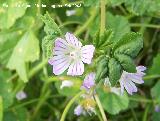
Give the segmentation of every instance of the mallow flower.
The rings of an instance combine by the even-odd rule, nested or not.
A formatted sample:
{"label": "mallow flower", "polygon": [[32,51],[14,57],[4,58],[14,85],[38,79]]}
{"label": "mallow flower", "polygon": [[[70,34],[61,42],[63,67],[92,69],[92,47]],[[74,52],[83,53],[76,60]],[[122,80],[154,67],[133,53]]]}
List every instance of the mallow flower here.
{"label": "mallow flower", "polygon": [[95,84],[95,73],[91,72],[93,73],[90,73],[87,75],[86,76],[81,87],[82,90],[85,89],[87,93],[82,95],[81,96],[83,101],[81,101],[81,104],[80,104],[75,108],[74,113],[75,115],[80,116],[78,115],[89,113],[87,114],[92,115],[92,113],[96,113],[95,108],[95,102],[93,96],[93,94],[90,94],[89,91]]}
{"label": "mallow flower", "polygon": [[64,71],[68,69],[67,74],[68,75],[74,76],[78,75],[82,75],[84,71],[84,63],[89,64],[91,64],[91,61],[93,57],[93,55],[95,48],[93,45],[88,45],[82,46],[82,43],[72,34],[67,32],[65,35],[65,39],[61,38],[57,38],[55,41],[55,46],[53,50],[53,56],[49,61],[48,60],[49,64],[53,65],[53,72],[55,75],[59,75],[63,73]]}
{"label": "mallow flower", "polygon": [[121,90],[121,94],[123,94],[124,90],[125,88],[127,92],[131,95],[135,92],[137,92],[137,88],[135,84],[135,83],[140,84],[144,83],[143,79],[142,79],[145,74],[144,72],[146,69],[147,68],[143,66],[140,66],[136,67],[137,72],[135,73],[129,73],[125,71],[124,70],[119,81],[120,82]]}

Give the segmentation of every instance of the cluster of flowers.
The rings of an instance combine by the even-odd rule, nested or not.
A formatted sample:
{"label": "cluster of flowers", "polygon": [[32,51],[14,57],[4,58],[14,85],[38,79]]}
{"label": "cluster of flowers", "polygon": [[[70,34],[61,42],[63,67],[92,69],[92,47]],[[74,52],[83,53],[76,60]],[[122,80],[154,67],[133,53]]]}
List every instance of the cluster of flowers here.
{"label": "cluster of flowers", "polygon": [[[55,75],[59,75],[66,71],[68,68],[67,75],[75,76],[82,75],[84,72],[84,63],[89,64],[91,64],[95,48],[93,45],[88,45],[82,46],[82,43],[72,34],[67,32],[65,36],[65,39],[59,38],[58,37],[55,41],[55,46],[53,50],[54,55],[50,60],[49,58],[49,62],[53,67],[53,72]],[[104,85],[110,87],[110,91],[118,95],[122,95],[124,91],[125,88],[127,92],[132,95],[135,92],[137,92],[137,88],[135,84],[135,83],[140,84],[145,83],[142,79],[145,74],[144,71],[147,69],[143,66],[139,66],[136,68],[137,72],[135,73],[129,73],[125,71],[124,70],[119,81],[120,83],[120,88],[115,87],[111,87],[111,85],[108,78],[105,79]],[[74,113],[79,116],[81,114],[85,114],[87,111],[90,115],[92,111],[93,112],[95,113],[95,103],[93,95],[94,95],[95,91],[91,89],[93,89],[95,85],[95,79],[96,73],[92,72],[87,75],[86,76],[81,87],[81,90],[86,90],[85,94],[80,97],[82,97],[84,101],[75,108]],[[73,86],[73,82],[72,82],[68,80],[65,80],[62,82],[61,89],[64,87],[69,87]]]}

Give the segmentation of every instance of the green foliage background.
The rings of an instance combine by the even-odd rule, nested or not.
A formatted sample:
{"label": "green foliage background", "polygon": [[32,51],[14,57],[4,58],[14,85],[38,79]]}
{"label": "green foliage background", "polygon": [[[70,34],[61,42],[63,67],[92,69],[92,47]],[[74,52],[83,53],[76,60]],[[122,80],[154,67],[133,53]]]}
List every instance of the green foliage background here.
{"label": "green foliage background", "polygon": [[[116,81],[120,76],[123,69],[129,72],[135,72],[135,65],[143,65],[147,67],[147,75],[144,77],[145,83],[139,86],[139,90],[138,93],[131,96],[125,95],[121,97],[107,91],[103,88],[97,90],[104,109],[105,109],[108,120],[115,121],[160,121],[160,112],[155,112],[155,107],[160,105],[160,23],[160,0],[106,0],[106,26],[105,35],[99,37],[98,35],[100,24],[100,7],[99,0],[86,0],[82,1],[64,0],[1,0],[0,3],[0,121],[59,121],[59,120],[66,105],[73,95],[74,95],[79,91],[82,81],[78,79],[73,80],[73,82],[76,86],[72,88],[65,88],[61,91],[60,86],[61,83],[60,78],[53,78],[52,69],[47,63],[48,58],[52,55],[53,41],[57,36],[61,36],[66,32],[72,32],[78,37],[82,39],[82,43],[93,43],[101,54],[109,51],[110,60],[105,56],[99,57],[98,54],[94,57],[98,60],[95,64],[98,74],[97,78],[103,78],[106,73],[108,74],[113,86],[117,83]],[[99,121],[99,115],[76,117],[73,112],[75,105],[73,105],[67,114],[66,121],[73,121],[77,120],[82,121]],[[24,90],[27,94],[27,98],[19,102],[15,97],[20,90]],[[56,5],[60,4],[64,5],[69,3],[73,5],[70,7],[60,7],[52,8],[51,5]],[[66,16],[66,10],[75,10],[76,14],[72,16]],[[36,7],[35,4],[43,4],[48,6],[46,7]],[[75,7],[74,3],[82,3],[82,7]],[[28,4],[32,6],[29,8],[23,7]],[[18,4],[22,7],[12,7]],[[4,8],[4,4],[10,5]]]}

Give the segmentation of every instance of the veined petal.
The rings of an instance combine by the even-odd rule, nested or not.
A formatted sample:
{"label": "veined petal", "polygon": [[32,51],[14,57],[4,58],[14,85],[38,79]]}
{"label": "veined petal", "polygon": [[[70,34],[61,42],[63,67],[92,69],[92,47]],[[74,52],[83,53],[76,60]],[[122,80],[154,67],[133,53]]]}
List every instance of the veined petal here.
{"label": "veined petal", "polygon": [[78,62],[73,62],[69,67],[67,74],[68,75],[72,75],[73,76],[78,75],[82,75],[84,71],[84,65],[82,61],[76,61]]}
{"label": "veined petal", "polygon": [[89,89],[94,86],[95,82],[94,83],[95,77],[95,73],[91,73],[87,75],[84,80],[83,83],[82,87],[87,88],[85,89]]}
{"label": "veined petal", "polygon": [[124,86],[128,93],[131,95],[133,94],[133,92],[132,89],[133,91],[132,87],[128,81],[127,79],[124,84]]}
{"label": "veined petal", "polygon": [[67,60],[66,59],[65,55],[57,55],[59,56],[55,56],[49,59],[48,62],[51,66],[52,65],[62,62],[61,61]]}
{"label": "veined petal", "polygon": [[90,64],[93,57],[93,55],[95,48],[93,45],[86,45],[84,46],[83,46],[81,50],[82,52],[82,61],[85,63]]}
{"label": "veined petal", "polygon": [[131,81],[127,82],[130,84],[132,88],[132,92],[137,92],[137,88],[135,84]]}
{"label": "veined petal", "polygon": [[[63,73],[69,66],[71,62],[71,60],[69,58],[65,57],[63,58],[62,58],[56,61],[53,61],[53,72],[55,75],[59,75]],[[56,56],[55,55],[55,57],[56,57]]]}
{"label": "veined petal", "polygon": [[73,46],[81,48],[82,47],[82,43],[79,41],[78,40],[74,35],[68,32],[67,32],[65,36],[68,43],[69,44],[73,45]]}
{"label": "veined petal", "polygon": [[136,74],[132,74],[131,79],[132,81],[138,84],[140,84],[144,83],[144,80],[143,82],[142,77]]}
{"label": "veined petal", "polygon": [[55,41],[55,47],[59,47],[65,49],[67,49],[68,45],[66,41],[65,40],[61,38],[57,38]]}

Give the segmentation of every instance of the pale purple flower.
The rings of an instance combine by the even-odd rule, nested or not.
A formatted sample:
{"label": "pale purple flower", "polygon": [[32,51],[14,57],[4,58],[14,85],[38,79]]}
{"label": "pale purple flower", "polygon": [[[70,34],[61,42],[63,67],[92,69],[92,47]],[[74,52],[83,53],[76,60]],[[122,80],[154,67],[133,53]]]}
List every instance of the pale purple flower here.
{"label": "pale purple flower", "polygon": [[26,98],[27,98],[27,96],[25,92],[23,91],[19,91],[16,95],[17,100],[22,100]]}
{"label": "pale purple flower", "polygon": [[88,90],[95,85],[95,81],[93,80],[95,80],[95,76],[96,74],[92,72],[93,73],[89,73],[88,76],[87,74],[83,82],[82,87],[82,88],[86,88],[84,89]]}
{"label": "pale purple flower", "polygon": [[53,65],[53,72],[55,75],[59,75],[63,73],[64,71],[68,69],[67,74],[67,75],[71,75],[73,76],[78,75],[82,75],[84,71],[84,65],[83,63],[91,64],[91,61],[93,57],[93,55],[95,48],[93,45],[88,45],[82,46],[82,44],[74,35],[67,32],[65,36],[65,39],[59,38],[58,37],[55,41],[55,46],[53,50],[54,56],[50,59],[49,60],[49,64]]}
{"label": "pale purple flower", "polygon": [[74,114],[78,116],[80,116],[82,114],[84,110],[82,106],[80,105],[78,105],[74,110]]}
{"label": "pale purple flower", "polygon": [[64,80],[63,82],[62,80],[62,83],[60,87],[60,89],[63,89],[65,87],[69,87],[73,86],[73,82],[68,80]]}
{"label": "pale purple flower", "polygon": [[135,73],[129,73],[125,71],[124,70],[119,81],[120,82],[121,90],[121,94],[123,94],[125,88],[127,92],[131,95],[135,92],[137,92],[137,88],[135,84],[135,83],[140,84],[144,83],[143,79],[142,79],[145,74],[146,73],[142,72],[146,70],[146,67],[142,66],[137,66],[139,67],[136,67],[137,72]]}

